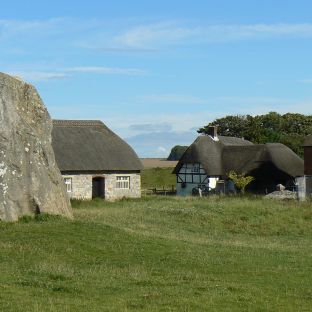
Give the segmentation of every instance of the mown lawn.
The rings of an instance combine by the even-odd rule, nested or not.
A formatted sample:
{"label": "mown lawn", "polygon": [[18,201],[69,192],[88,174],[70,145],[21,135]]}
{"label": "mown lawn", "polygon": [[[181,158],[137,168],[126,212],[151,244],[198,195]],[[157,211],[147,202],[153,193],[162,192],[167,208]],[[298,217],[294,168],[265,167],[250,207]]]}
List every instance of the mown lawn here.
{"label": "mown lawn", "polygon": [[138,200],[125,200],[113,203],[99,201],[74,203],[75,221],[68,221],[60,218],[43,216],[35,220],[26,219],[14,224],[0,223],[0,311],[312,311],[312,207],[310,203],[278,202],[255,198],[201,198],[149,197]]}

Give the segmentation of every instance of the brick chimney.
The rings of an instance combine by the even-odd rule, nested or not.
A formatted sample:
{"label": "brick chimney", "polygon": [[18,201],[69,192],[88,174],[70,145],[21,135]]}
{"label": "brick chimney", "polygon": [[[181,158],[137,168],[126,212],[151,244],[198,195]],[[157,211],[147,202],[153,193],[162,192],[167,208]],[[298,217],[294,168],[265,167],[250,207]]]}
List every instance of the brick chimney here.
{"label": "brick chimney", "polygon": [[216,125],[212,126],[209,126],[208,129],[208,135],[212,137],[213,140],[218,141],[219,141],[218,136],[218,126]]}
{"label": "brick chimney", "polygon": [[311,135],[306,138],[303,147],[304,145],[304,174],[307,175],[312,176],[312,135]]}

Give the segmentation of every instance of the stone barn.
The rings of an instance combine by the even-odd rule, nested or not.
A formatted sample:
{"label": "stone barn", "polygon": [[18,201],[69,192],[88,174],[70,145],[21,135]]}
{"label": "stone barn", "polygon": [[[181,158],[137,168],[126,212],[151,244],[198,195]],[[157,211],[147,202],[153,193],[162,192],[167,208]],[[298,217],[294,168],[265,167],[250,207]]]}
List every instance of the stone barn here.
{"label": "stone barn", "polygon": [[262,194],[269,193],[276,189],[276,185],[281,184],[292,190],[295,188],[295,179],[303,174],[303,160],[285,145],[277,143],[259,144],[254,144],[249,141],[240,138],[221,136],[217,136],[216,127],[212,127],[211,131],[211,135],[205,135],[199,136],[183,155],[173,172],[177,177],[177,195],[191,195],[194,188],[199,188],[212,190],[218,192],[226,192],[233,189],[233,183],[227,179],[229,172],[233,170],[237,173],[243,173],[253,176],[255,179],[248,188],[249,191]]}
{"label": "stone barn", "polygon": [[94,198],[101,198],[109,200],[124,198],[137,198],[141,196],[141,178],[140,173],[142,169],[142,165],[138,157],[132,148],[124,141],[107,127],[101,121],[85,120],[53,120],[52,143],[57,163],[63,177],[67,192],[71,198],[88,200]]}

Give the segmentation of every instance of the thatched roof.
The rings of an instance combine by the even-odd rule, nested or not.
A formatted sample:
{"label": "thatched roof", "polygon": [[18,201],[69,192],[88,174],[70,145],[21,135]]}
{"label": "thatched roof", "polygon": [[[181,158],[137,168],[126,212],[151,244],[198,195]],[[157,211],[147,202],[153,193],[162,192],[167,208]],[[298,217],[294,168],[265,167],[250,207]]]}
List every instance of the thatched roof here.
{"label": "thatched roof", "polygon": [[53,120],[52,143],[57,163],[61,172],[68,171],[138,171],[142,169],[142,165],[136,154],[130,146],[100,121],[88,120]]}
{"label": "thatched roof", "polygon": [[242,138],[231,137],[225,136],[218,136],[219,142],[223,145],[232,145],[230,146],[237,145],[242,146],[253,145],[253,143],[249,141]]}
{"label": "thatched roof", "polygon": [[245,146],[252,145],[252,143],[246,140],[230,137],[218,136],[219,141],[215,141],[209,136],[199,136],[189,147],[183,155],[175,168],[173,172],[175,173],[179,172],[180,168],[182,167],[183,163],[201,163],[205,170],[207,174],[213,176],[217,175],[221,175],[223,171],[222,155],[222,151],[225,146]]}
{"label": "thatched roof", "polygon": [[304,145],[302,146],[307,147],[312,147],[312,135],[310,135],[306,137],[304,143]]}
{"label": "thatched roof", "polygon": [[303,175],[303,160],[287,147],[282,144],[263,144],[255,145],[248,141],[242,139],[218,136],[219,141],[215,141],[209,136],[199,136],[184,154],[174,170],[177,174],[184,163],[201,163],[208,176],[225,176],[232,170],[238,173],[247,173],[260,167],[266,163],[272,163],[276,168],[290,176],[294,177]]}
{"label": "thatched roof", "polygon": [[271,163],[279,170],[285,173],[289,176],[294,177],[303,175],[303,160],[285,145],[278,143],[270,143],[266,144],[262,144],[250,146],[229,146],[224,148],[223,153],[223,173],[226,174],[233,170],[239,173],[247,173],[259,168],[266,163]]}

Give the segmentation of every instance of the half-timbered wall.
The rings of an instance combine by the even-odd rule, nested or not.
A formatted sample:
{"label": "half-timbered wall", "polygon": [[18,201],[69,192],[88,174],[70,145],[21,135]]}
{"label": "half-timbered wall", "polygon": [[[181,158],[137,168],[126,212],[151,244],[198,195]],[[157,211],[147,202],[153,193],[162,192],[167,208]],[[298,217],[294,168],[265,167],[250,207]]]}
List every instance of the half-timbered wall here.
{"label": "half-timbered wall", "polygon": [[204,185],[211,188],[215,188],[219,177],[209,177],[200,163],[184,163],[177,175],[177,195],[184,196],[191,195],[193,188],[200,185]]}

